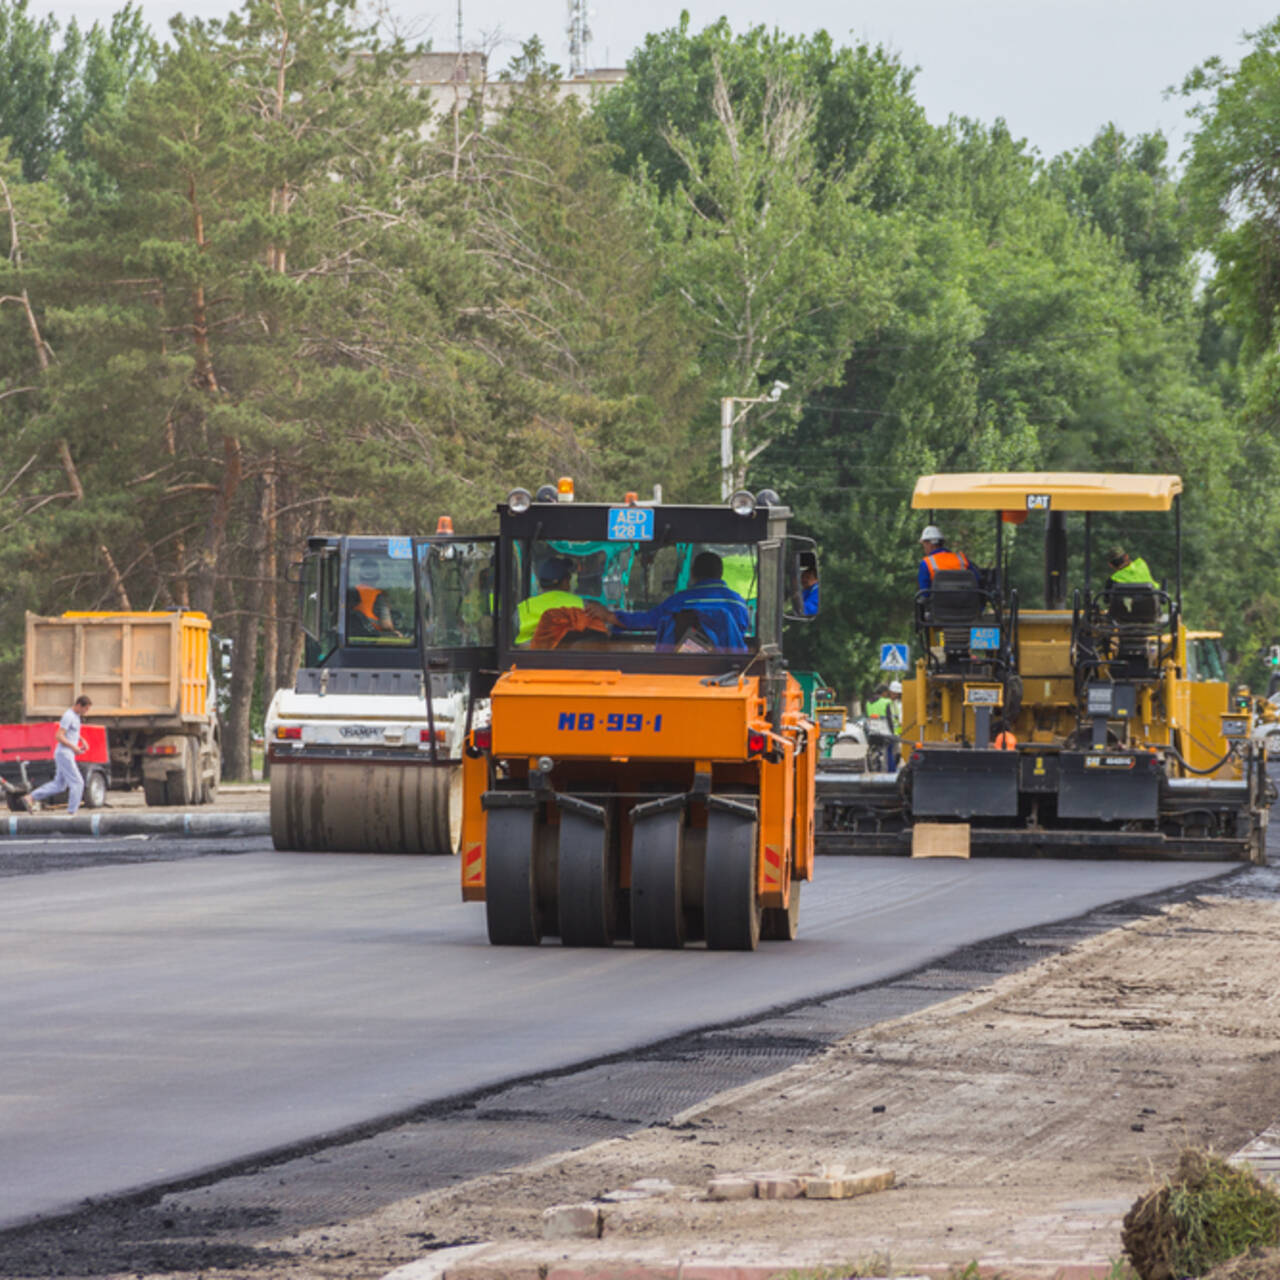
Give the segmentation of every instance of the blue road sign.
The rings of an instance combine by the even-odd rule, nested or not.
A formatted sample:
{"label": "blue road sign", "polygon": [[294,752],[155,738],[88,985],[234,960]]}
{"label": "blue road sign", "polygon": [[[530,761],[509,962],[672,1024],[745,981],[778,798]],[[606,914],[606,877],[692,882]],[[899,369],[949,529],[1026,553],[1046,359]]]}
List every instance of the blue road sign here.
{"label": "blue road sign", "polygon": [[905,672],[909,670],[909,653],[907,644],[883,643],[880,647],[880,669],[886,671],[898,671]]}

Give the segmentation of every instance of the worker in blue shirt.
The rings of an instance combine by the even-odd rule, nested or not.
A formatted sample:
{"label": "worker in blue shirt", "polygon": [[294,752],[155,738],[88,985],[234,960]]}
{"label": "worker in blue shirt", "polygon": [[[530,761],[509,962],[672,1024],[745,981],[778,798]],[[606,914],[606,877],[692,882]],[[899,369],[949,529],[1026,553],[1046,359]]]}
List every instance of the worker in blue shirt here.
{"label": "worker in blue shirt", "polygon": [[807,567],[801,571],[800,580],[802,591],[802,612],[804,616],[815,616],[819,611],[819,582],[817,570],[811,567]]}
{"label": "worker in blue shirt", "polygon": [[750,628],[750,615],[746,601],[723,582],[723,561],[716,552],[704,551],[694,557],[690,571],[690,586],[676,592],[661,603],[645,611],[611,611],[593,602],[587,606],[589,612],[604,619],[620,631],[655,631],[657,651],[676,651],[683,637],[677,634],[677,616],[688,611],[696,614],[698,629],[703,632],[715,652],[746,652],[746,638]]}
{"label": "worker in blue shirt", "polygon": [[964,552],[956,552],[947,548],[941,530],[932,524],[925,527],[921,535],[922,558],[918,568],[918,591],[931,591],[935,573],[941,570],[969,570],[974,576],[975,584],[979,582],[978,569]]}

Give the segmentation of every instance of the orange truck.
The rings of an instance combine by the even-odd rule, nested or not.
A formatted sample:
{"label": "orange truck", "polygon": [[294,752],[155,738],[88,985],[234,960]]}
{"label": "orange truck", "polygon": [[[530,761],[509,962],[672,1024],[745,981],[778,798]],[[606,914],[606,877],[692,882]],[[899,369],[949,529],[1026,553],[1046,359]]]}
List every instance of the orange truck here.
{"label": "orange truck", "polygon": [[[641,504],[632,494],[615,504],[573,502],[569,484],[514,492],[498,508],[500,532],[492,542],[492,572],[472,576],[474,600],[459,613],[486,619],[490,649],[475,665],[489,671],[490,722],[472,727],[464,750],[461,872],[463,900],[484,903],[489,941],[501,945],[535,945],[549,935],[566,945],[607,946],[626,937],[640,947],[677,948],[702,939],[710,949],[754,950],[761,938],[790,940],[797,932],[801,883],[812,878],[817,729],[805,715],[802,686],[787,672],[782,649],[784,619],[806,620],[801,574],[817,565],[813,543],[787,534],[789,512],[771,491],[737,493],[723,506]],[[728,592],[741,627],[727,644],[715,611]],[[423,545],[418,555],[427,575],[446,574],[445,548]],[[718,566],[720,587],[707,593],[706,565]]]}
{"label": "orange truck", "polygon": [[80,694],[90,697],[93,705],[84,722],[107,729],[111,786],[123,790],[142,785],[147,805],[193,805],[213,802],[221,774],[221,750],[208,618],[198,611],[166,612],[69,612],[52,618],[27,613],[24,683],[24,720],[55,722]]}

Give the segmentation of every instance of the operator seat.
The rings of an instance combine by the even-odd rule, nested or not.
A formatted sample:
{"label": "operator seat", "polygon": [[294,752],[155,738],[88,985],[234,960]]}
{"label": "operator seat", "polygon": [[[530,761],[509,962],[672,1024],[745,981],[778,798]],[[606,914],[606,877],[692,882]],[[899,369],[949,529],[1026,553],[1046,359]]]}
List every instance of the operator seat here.
{"label": "operator seat", "polygon": [[938,570],[924,599],[926,621],[932,625],[942,627],[971,624],[980,618],[984,610],[985,598],[973,574],[967,570]]}
{"label": "operator seat", "polygon": [[1111,584],[1096,598],[1094,635],[1097,654],[1092,665],[1106,664],[1112,679],[1151,680],[1159,677],[1161,634],[1169,622],[1168,595],[1151,584]]}
{"label": "operator seat", "polygon": [[[987,667],[995,677],[1006,667],[1005,624],[1000,606],[998,590],[979,581],[971,570],[938,570],[929,588],[916,595],[917,629],[929,658],[931,669],[942,674],[972,675]],[[979,624],[999,635],[998,647],[994,649],[974,649],[975,627]]]}

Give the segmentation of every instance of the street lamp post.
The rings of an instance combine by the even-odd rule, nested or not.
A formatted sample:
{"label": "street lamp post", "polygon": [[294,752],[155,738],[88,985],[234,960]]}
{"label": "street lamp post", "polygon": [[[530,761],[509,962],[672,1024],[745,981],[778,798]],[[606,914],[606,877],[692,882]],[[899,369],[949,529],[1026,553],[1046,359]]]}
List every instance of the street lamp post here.
{"label": "street lamp post", "polygon": [[[736,454],[734,432],[736,425],[745,418],[751,406],[762,403],[776,403],[784,392],[789,389],[789,384],[775,380],[767,394],[755,397],[725,396],[721,398],[721,438],[720,443],[721,465],[721,500],[725,502],[740,484],[736,475]],[[744,406],[735,415],[735,407],[738,405]],[[741,483],[746,483],[743,476]]]}

